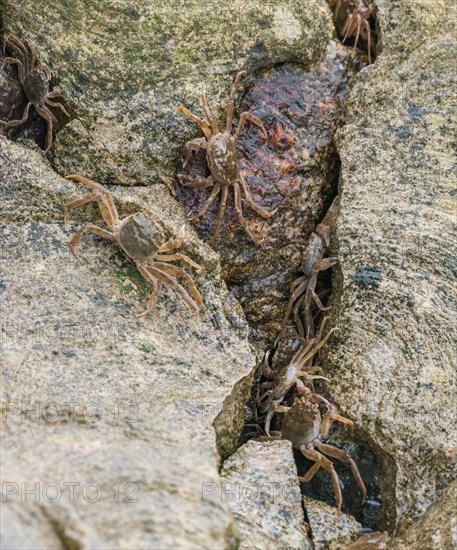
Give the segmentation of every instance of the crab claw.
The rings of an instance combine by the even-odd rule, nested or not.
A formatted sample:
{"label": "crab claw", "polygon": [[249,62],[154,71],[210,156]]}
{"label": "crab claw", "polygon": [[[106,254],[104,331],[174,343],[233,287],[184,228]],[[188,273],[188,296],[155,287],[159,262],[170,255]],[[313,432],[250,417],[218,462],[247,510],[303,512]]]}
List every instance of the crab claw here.
{"label": "crab claw", "polygon": [[346,424],[352,426],[354,426],[354,422],[351,420],[341,416],[341,415],[334,413],[327,413],[329,414],[325,415],[333,420],[339,421],[341,423]]}

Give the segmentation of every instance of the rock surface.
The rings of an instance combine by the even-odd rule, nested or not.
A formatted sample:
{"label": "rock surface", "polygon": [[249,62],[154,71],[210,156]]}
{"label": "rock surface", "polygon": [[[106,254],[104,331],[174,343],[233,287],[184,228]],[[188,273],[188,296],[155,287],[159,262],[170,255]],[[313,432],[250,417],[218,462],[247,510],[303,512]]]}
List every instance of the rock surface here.
{"label": "rock surface", "polygon": [[[249,111],[264,121],[268,134],[267,142],[256,125],[244,130],[237,141],[242,174],[256,202],[268,211],[279,210],[268,221],[253,212],[246,202],[244,208],[244,216],[255,232],[264,238],[262,246],[253,243],[239,223],[230,191],[224,223],[215,246],[221,257],[224,277],[229,287],[242,305],[252,329],[253,341],[262,342],[263,348],[277,337],[284,315],[291,284],[301,270],[302,259],[311,233],[331,201],[331,195],[337,184],[338,162],[334,140],[335,133],[344,123],[344,106],[356,70],[363,66],[362,62],[343,47],[332,41],[315,65],[306,68],[296,65],[284,65],[263,73],[243,99],[238,112]],[[184,178],[209,176],[205,151],[200,151],[180,174],[177,192],[189,215],[194,217],[209,197],[210,189],[193,190]],[[194,222],[197,233],[207,240],[211,237],[220,207],[220,200],[216,200],[203,216]]]}
{"label": "rock surface", "polygon": [[[226,293],[216,255],[198,240],[190,227],[184,251],[206,268],[201,275],[193,274],[207,307],[198,325],[173,290],[161,292],[156,312],[145,318],[135,317],[145,306],[151,289],[115,243],[88,234],[84,236],[77,259],[69,254],[67,242],[83,219],[97,224],[101,217],[95,206],[88,206],[73,214],[67,230],[62,225],[63,204],[85,193],[84,187],[57,176],[39,152],[0,138],[1,209],[2,301],[3,411],[4,415],[3,482],[9,484],[8,522],[3,525],[5,540],[17,540],[17,548],[230,548],[236,545],[235,527],[227,504],[205,492],[206,485],[218,483],[219,453],[227,453],[236,445],[243,422],[243,408],[226,407],[233,391],[241,405],[249,396],[254,360],[247,342],[247,327],[238,303]],[[185,223],[185,214],[163,185],[151,188],[113,188],[113,194],[121,216],[147,208],[171,236]],[[23,527],[31,521],[36,526],[38,546],[31,546]],[[212,424],[218,415],[224,430],[217,442]],[[38,486],[37,496],[23,493]]]}
{"label": "rock surface", "polygon": [[437,502],[433,503],[421,518],[405,531],[393,539],[387,547],[392,550],[407,550],[411,549],[426,550],[454,550],[457,546],[457,518],[455,512],[455,504],[457,501],[457,482],[453,482]]}
{"label": "rock surface", "polygon": [[[185,213],[173,197],[173,182],[183,142],[196,136],[199,130],[174,111],[179,103],[197,110],[200,87],[205,84],[217,118],[221,118],[233,77],[242,66],[250,71],[239,92],[250,86],[259,70],[285,62],[309,63],[320,57],[333,31],[328,9],[320,0],[273,2],[227,0],[215,3],[123,2],[102,0],[49,3],[37,10],[34,2],[2,0],[3,30],[31,40],[53,71],[52,86],[61,85],[72,118],[57,135],[50,157],[55,173],[37,149],[1,139],[0,166],[2,189],[2,256],[5,272],[1,287],[3,304],[14,303],[14,308],[3,308],[4,379],[2,400],[7,403],[5,475],[11,491],[6,540],[16,540],[18,547],[31,547],[22,527],[31,515],[38,545],[51,548],[231,548],[237,545],[236,531],[228,505],[210,491],[218,481],[218,457],[232,452],[240,432],[255,361],[247,342],[247,326],[238,303],[225,289],[217,256],[189,229],[184,251],[206,268],[202,274],[193,274],[207,307],[198,327],[173,290],[162,292],[155,314],[138,320],[135,315],[145,307],[150,288],[115,244],[91,235],[85,236],[77,260],[69,255],[67,242],[81,221],[101,222],[95,204],[73,213],[68,229],[62,226],[63,204],[84,194],[83,188],[56,175],[76,171],[104,184],[139,185],[135,188],[111,188],[122,216],[148,209],[171,237],[186,223]],[[33,121],[8,134],[10,138],[32,137],[42,146]],[[24,490],[39,483],[39,504],[28,498],[24,506],[18,504]],[[74,500],[66,483],[77,483]],[[95,492],[102,491],[102,498],[91,503]],[[52,489],[64,493],[54,500]]]}
{"label": "rock surface", "polygon": [[[38,11],[33,0],[3,0],[5,30],[30,39],[53,70],[54,80],[61,86],[74,118],[58,136],[52,159],[59,173],[80,172],[102,183],[141,184],[149,185],[164,181],[171,185],[184,141],[197,136],[198,129],[174,111],[179,104],[200,110],[199,97],[202,85],[206,87],[217,117],[221,116],[234,75],[242,67],[255,71],[284,62],[309,63],[321,54],[333,29],[330,13],[322,0],[270,0],[228,0],[176,2],[139,0],[129,3],[112,0],[95,0],[89,3],[79,0],[43,4]],[[242,84],[248,86],[252,76]]]}
{"label": "rock surface", "polygon": [[345,514],[341,514],[338,518],[336,507],[328,505],[320,501],[304,496],[303,501],[311,530],[312,534],[312,538],[315,550],[325,550],[329,549],[333,550],[342,549],[347,546],[357,538],[361,531],[361,525],[352,516]]}
{"label": "rock surface", "polygon": [[297,550],[313,548],[306,534],[302,507],[300,489],[290,441],[277,441],[261,443],[249,441],[225,461],[221,474],[224,491],[235,518],[235,522],[240,532],[240,549],[270,550],[284,548]]}
{"label": "rock surface", "polygon": [[457,125],[455,97],[456,75],[455,69],[457,16],[455,6],[445,2],[428,3],[379,1],[378,21],[381,35],[380,54],[375,63],[360,73],[350,98],[347,124],[339,135],[338,146],[342,164],[341,181],[341,205],[336,234],[340,268],[334,284],[333,315],[337,332],[326,355],[330,397],[352,418],[358,420],[360,438],[367,440],[383,462],[384,480],[382,485],[383,517],[381,528],[394,528],[399,519],[403,527],[414,517],[424,512],[456,475],[457,444],[455,426],[456,410],[457,272],[456,189],[457,185],[455,143]]}

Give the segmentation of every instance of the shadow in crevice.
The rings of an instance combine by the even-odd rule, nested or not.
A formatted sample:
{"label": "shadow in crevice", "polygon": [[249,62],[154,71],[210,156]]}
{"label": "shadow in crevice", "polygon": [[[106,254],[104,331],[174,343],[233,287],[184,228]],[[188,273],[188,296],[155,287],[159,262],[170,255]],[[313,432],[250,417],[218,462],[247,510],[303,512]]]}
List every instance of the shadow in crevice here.
{"label": "shadow in crevice", "polygon": [[[2,91],[0,99],[0,120],[5,121],[20,120],[28,103],[28,99],[20,82],[16,66],[12,64],[3,65],[3,61],[7,54],[0,50],[0,80]],[[47,125],[44,119],[38,114],[32,105],[29,110],[28,118],[24,123],[14,127],[6,128],[0,126],[0,135],[7,135],[8,139],[15,141],[21,139],[29,139],[33,141],[44,151],[46,144]],[[53,107],[48,107],[54,117],[53,140],[54,143],[56,134],[67,124],[72,120],[73,114],[66,104],[64,98],[59,98],[52,100],[64,104],[65,108],[69,111],[71,116],[67,117],[61,110]],[[50,92],[59,85],[54,75],[49,85]],[[4,36],[3,31],[0,36]]]}

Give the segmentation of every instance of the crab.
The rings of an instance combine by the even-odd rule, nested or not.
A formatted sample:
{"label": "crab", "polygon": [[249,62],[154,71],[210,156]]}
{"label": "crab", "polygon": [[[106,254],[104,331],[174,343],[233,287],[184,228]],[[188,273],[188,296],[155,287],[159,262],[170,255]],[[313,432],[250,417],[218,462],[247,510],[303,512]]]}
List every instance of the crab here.
{"label": "crab", "polygon": [[374,5],[368,0],[329,0],[329,4],[334,11],[335,26],[345,42],[350,37],[354,37],[354,51],[357,45],[361,36],[367,45],[368,59],[370,64],[372,59],[372,54],[375,54],[375,43],[372,39],[372,32],[369,19],[374,15]]}
{"label": "crab", "polygon": [[[188,307],[198,319],[199,309],[204,305],[201,296],[189,274],[180,267],[166,263],[176,260],[183,261],[200,271],[201,267],[186,255],[172,251],[181,247],[185,237],[184,225],[180,235],[167,241],[157,223],[153,221],[151,213],[147,212],[140,212],[129,216],[120,221],[111,193],[103,186],[80,175],[72,174],[65,178],[84,184],[92,191],[83,197],[72,201],[64,207],[64,223],[67,224],[68,212],[85,204],[95,199],[100,209],[102,216],[110,231],[104,229],[92,224],[87,224],[80,227],[72,238],[69,243],[70,250],[74,253],[84,233],[88,231],[104,237],[116,240],[123,250],[135,263],[142,276],[152,285],[154,289],[150,296],[147,309],[138,316],[147,315],[155,309],[159,293],[163,284],[173,287],[179,294]],[[182,278],[187,285],[189,292],[178,282],[177,277]]]}
{"label": "crab", "polygon": [[58,123],[57,119],[47,106],[59,108],[66,116],[70,117],[70,115],[63,105],[50,100],[61,97],[62,93],[60,88],[56,87],[50,93],[49,88],[49,84],[51,80],[51,72],[49,67],[44,63],[37,64],[37,54],[35,49],[31,43],[27,40],[21,41],[12,34],[8,34],[5,39],[3,46],[4,53],[8,49],[14,53],[15,57],[4,57],[3,64],[17,65],[19,80],[21,84],[28,102],[23,112],[22,118],[18,120],[6,121],[0,121],[1,125],[7,128],[22,125],[28,118],[30,106],[34,105],[36,112],[47,122],[47,130],[46,145],[44,155],[48,152],[52,144],[52,135],[54,124]]}
{"label": "crab", "polygon": [[[292,442],[293,447],[297,449],[307,458],[315,463],[303,477],[299,477],[300,482],[308,483],[322,466],[331,476],[339,515],[341,511],[342,497],[338,476],[333,464],[325,455],[342,460],[349,464],[362,495],[362,504],[366,499],[366,488],[356,464],[352,458],[344,451],[332,445],[323,442],[322,440],[327,438],[332,422],[336,420],[347,425],[353,426],[353,422],[338,413],[336,407],[317,394],[309,394],[308,396],[297,397],[291,407],[277,406],[275,412],[284,413],[281,432],[271,432],[275,435],[259,437],[259,441],[286,439]],[[323,405],[326,409],[325,415],[321,415],[319,405]]]}
{"label": "crab", "polygon": [[[262,374],[271,380],[261,383],[261,391],[266,390],[258,397],[259,410],[261,414],[266,414],[264,427],[265,433],[270,434],[270,429],[271,421],[275,412],[290,390],[295,386],[299,394],[303,396],[309,395],[313,389],[312,384],[313,380],[329,380],[323,376],[323,369],[319,366],[312,366],[312,361],[317,352],[322,348],[333,333],[335,329],[330,329],[323,339],[322,336],[329,317],[325,317],[322,322],[318,336],[308,341],[304,341],[297,351],[289,364],[278,375],[268,366],[268,352],[263,363]],[[307,380],[308,386],[301,379]]]}
{"label": "crab", "polygon": [[[315,329],[314,324],[314,319],[312,313],[312,306],[315,305],[322,313],[330,309],[323,306],[321,298],[316,292],[316,287],[319,273],[332,267],[337,263],[337,258],[333,257],[324,258],[330,243],[330,237],[331,231],[329,221],[336,212],[336,198],[328,211],[322,222],[316,226],[315,231],[311,234],[307,248],[305,252],[302,267],[303,275],[298,278],[292,283],[291,290],[291,294],[283,321],[282,326],[283,328],[287,326],[291,313],[293,313],[293,317],[299,336],[308,340],[313,337]],[[304,324],[300,317],[300,310],[303,310]]]}
{"label": "crab", "polygon": [[261,244],[261,240],[252,230],[244,217],[241,196],[241,191],[244,191],[245,198],[250,206],[257,214],[266,219],[270,218],[276,213],[276,209],[269,212],[254,202],[247,184],[241,172],[236,150],[235,143],[244,128],[248,120],[260,128],[267,140],[268,138],[266,130],[261,120],[249,112],[243,112],[240,117],[238,126],[234,135],[232,135],[232,123],[234,107],[234,98],[241,79],[247,71],[240,71],[236,77],[229,98],[226,111],[226,122],[225,129],[221,132],[211,114],[204,91],[202,91],[201,98],[206,119],[199,118],[183,106],[178,106],[177,111],[181,112],[199,125],[205,137],[193,139],[185,144],[183,151],[183,168],[187,165],[193,154],[203,148],[206,152],[206,156],[211,175],[207,178],[195,178],[189,184],[194,189],[211,188],[211,194],[201,209],[191,220],[194,220],[202,216],[217,197],[221,195],[220,206],[217,221],[209,244],[214,243],[220,231],[225,213],[229,188],[233,189],[234,206],[239,222],[255,244]]}

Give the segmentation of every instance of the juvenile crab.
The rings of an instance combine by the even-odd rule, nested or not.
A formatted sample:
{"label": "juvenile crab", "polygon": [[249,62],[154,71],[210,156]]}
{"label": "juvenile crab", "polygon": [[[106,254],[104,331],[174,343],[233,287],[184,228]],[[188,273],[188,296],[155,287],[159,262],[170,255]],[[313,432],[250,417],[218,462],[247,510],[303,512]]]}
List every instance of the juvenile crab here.
{"label": "juvenile crab", "polygon": [[205,136],[201,138],[197,138],[186,143],[183,150],[183,168],[187,165],[193,153],[206,148],[206,156],[211,175],[207,178],[194,179],[190,184],[194,189],[212,188],[211,194],[197,215],[191,219],[196,219],[203,215],[220,193],[221,199],[219,212],[215,228],[209,243],[214,243],[223,222],[229,188],[232,187],[234,196],[234,206],[239,222],[255,244],[260,244],[261,240],[254,233],[249,226],[243,215],[241,195],[241,188],[248,203],[256,213],[266,219],[271,218],[277,211],[268,212],[254,202],[247,184],[240,170],[235,143],[245,126],[248,120],[260,127],[265,137],[268,137],[264,126],[260,119],[248,111],[241,114],[236,133],[232,137],[232,124],[234,105],[234,98],[242,76],[246,74],[246,71],[240,71],[237,75],[233,84],[227,105],[225,130],[221,133],[211,114],[204,91],[202,91],[201,98],[206,121],[193,114],[181,105],[177,109],[199,125]]}
{"label": "juvenile crab", "polygon": [[[175,260],[182,260],[198,270],[203,269],[186,255],[179,253],[167,253],[182,246],[184,239],[184,226],[182,234],[165,242],[164,236],[159,227],[152,219],[148,212],[142,212],[128,216],[123,220],[119,220],[118,213],[110,192],[100,184],[89,180],[79,175],[67,175],[66,179],[74,180],[90,188],[91,192],[82,198],[74,200],[67,204],[64,209],[64,222],[66,226],[68,212],[89,202],[93,199],[97,200],[103,219],[111,231],[106,230],[92,224],[87,224],[80,227],[68,244],[73,254],[84,233],[88,231],[107,238],[115,239],[124,251],[135,263],[139,271],[147,281],[151,283],[154,289],[150,296],[147,309],[140,316],[149,314],[155,307],[162,283],[171,286],[177,290],[188,307],[198,318],[199,308],[203,306],[202,298],[189,274],[180,267],[166,263]],[[179,283],[176,277],[181,277],[186,283],[190,293]]]}
{"label": "juvenile crab", "polygon": [[[308,396],[295,398],[293,405],[289,407],[280,406],[276,407],[276,412],[285,413],[282,424],[281,432],[277,432],[272,436],[262,436],[257,440],[262,441],[286,439],[307,458],[315,462],[304,477],[299,477],[299,480],[305,483],[310,481],[318,470],[322,467],[331,475],[337,505],[338,515],[341,511],[342,497],[338,476],[331,461],[325,455],[347,462],[350,466],[353,474],[362,494],[362,504],[366,499],[366,489],[356,464],[352,458],[344,451],[336,447],[322,442],[328,435],[332,422],[336,420],[347,425],[353,425],[352,421],[339,415],[335,407],[322,397],[315,394],[309,394]],[[319,403],[327,409],[322,418],[319,408]]]}
{"label": "juvenile crab", "polygon": [[[271,422],[272,418],[278,407],[292,387],[296,386],[298,393],[303,396],[309,395],[313,391],[312,381],[317,379],[328,380],[324,377],[322,368],[318,366],[312,366],[312,361],[317,352],[324,346],[326,342],[333,333],[335,329],[331,329],[322,339],[323,332],[329,317],[325,317],[322,322],[318,336],[303,344],[297,351],[289,365],[282,370],[278,376],[268,365],[268,354],[266,357],[263,364],[262,374],[267,378],[272,379],[261,384],[261,391],[265,390],[256,401],[259,403],[259,410],[262,415],[266,412],[264,430],[269,435]],[[301,379],[307,380],[308,387]]]}
{"label": "juvenile crab", "polygon": [[47,122],[47,129],[46,146],[44,154],[48,152],[52,144],[52,134],[54,124],[58,124],[57,119],[47,106],[59,108],[68,118],[70,115],[62,104],[50,100],[62,96],[61,88],[55,88],[49,93],[49,85],[51,78],[51,72],[49,67],[45,63],[36,64],[37,56],[36,51],[32,44],[27,40],[21,41],[12,34],[8,34],[5,39],[3,46],[4,53],[8,49],[14,53],[15,57],[4,57],[3,64],[13,64],[17,66],[18,73],[18,77],[28,101],[21,119],[9,121],[0,121],[0,124],[7,128],[20,125],[26,122],[29,114],[30,105],[33,105],[38,114]]}
{"label": "juvenile crab", "polygon": [[368,0],[329,0],[329,4],[334,11],[334,17],[336,29],[343,38],[343,43],[350,37],[354,37],[354,51],[357,45],[361,36],[367,45],[368,60],[371,64],[372,57],[375,53],[375,43],[372,39],[372,32],[369,19],[374,15],[374,5]]}
{"label": "juvenile crab", "polygon": [[[319,273],[330,268],[337,263],[337,258],[330,257],[324,258],[330,243],[330,236],[331,232],[330,221],[336,210],[336,198],[329,209],[323,221],[315,227],[315,231],[311,234],[307,248],[304,254],[302,269],[304,274],[293,282],[291,289],[291,294],[283,321],[283,328],[288,324],[291,313],[293,313],[293,317],[299,336],[308,339],[312,338],[314,334],[314,319],[312,313],[312,306],[315,305],[322,312],[328,310],[323,305],[320,297],[316,292],[316,287]],[[303,311],[304,323],[302,322],[299,311]]]}

